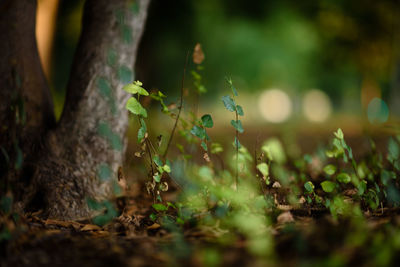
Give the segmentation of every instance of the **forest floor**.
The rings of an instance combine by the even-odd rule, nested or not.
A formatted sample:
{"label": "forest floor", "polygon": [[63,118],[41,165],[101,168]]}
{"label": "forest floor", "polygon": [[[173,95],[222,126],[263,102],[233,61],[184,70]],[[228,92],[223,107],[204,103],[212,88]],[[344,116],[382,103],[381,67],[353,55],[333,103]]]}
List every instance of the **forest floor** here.
{"label": "forest floor", "polygon": [[[270,211],[272,219],[268,228],[268,232],[272,238],[271,243],[273,247],[267,256],[257,255],[249,251],[249,240],[243,232],[238,231],[233,239],[223,239],[228,230],[218,224],[205,224],[199,223],[205,214],[198,214],[199,218],[183,222],[179,228],[169,227],[158,220],[152,220],[150,215],[155,213],[152,196],[146,193],[146,187],[143,181],[135,181],[130,187],[135,189],[114,201],[120,215],[104,226],[98,226],[92,221],[61,221],[49,219],[41,219],[38,213],[26,214],[17,219],[11,215],[2,218],[2,222],[11,233],[6,239],[3,232],[0,240],[1,266],[378,266],[393,266],[400,261],[400,208],[381,206],[374,209],[362,208],[363,221],[355,223],[353,216],[334,218],[329,209],[321,205],[308,205],[292,206],[279,201],[285,196],[285,189],[270,187],[267,193],[276,198],[274,210]],[[174,202],[179,195],[179,190],[170,184],[170,190],[162,195],[164,200]],[[176,210],[168,211],[166,215],[176,218]]]}
{"label": "forest floor", "polygon": [[[274,258],[260,260],[247,251],[245,238],[238,238],[234,243],[222,244],[216,240],[225,231],[217,227],[210,227],[199,225],[185,225],[180,233],[168,230],[148,218],[152,211],[152,199],[145,195],[133,197],[126,197],[116,200],[120,205],[122,215],[103,227],[87,222],[43,220],[32,214],[27,214],[18,225],[12,239],[2,245],[3,257],[1,261],[2,266],[174,266],[178,265],[185,266],[307,266],[315,265],[334,266],[376,266],[370,259],[372,251],[364,244],[350,248],[346,245],[352,223],[346,220],[334,221],[326,209],[314,209],[310,208],[296,209],[281,207],[279,215],[271,228],[275,250]],[[400,209],[385,209],[365,213],[369,231],[379,233],[388,223],[400,228]],[[217,256],[210,252],[210,248],[218,252]]]}

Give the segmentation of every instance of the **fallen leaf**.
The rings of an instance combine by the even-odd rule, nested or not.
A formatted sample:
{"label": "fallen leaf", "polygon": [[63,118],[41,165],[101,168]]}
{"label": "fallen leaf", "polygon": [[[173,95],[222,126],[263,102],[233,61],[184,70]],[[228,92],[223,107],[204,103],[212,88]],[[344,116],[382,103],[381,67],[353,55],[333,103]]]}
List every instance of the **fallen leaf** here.
{"label": "fallen leaf", "polygon": [[84,231],[98,231],[102,230],[102,228],[96,225],[91,224],[87,224],[85,225],[79,230]]}
{"label": "fallen leaf", "polygon": [[147,227],[147,230],[152,230],[160,228],[160,225],[157,223],[155,223]]}

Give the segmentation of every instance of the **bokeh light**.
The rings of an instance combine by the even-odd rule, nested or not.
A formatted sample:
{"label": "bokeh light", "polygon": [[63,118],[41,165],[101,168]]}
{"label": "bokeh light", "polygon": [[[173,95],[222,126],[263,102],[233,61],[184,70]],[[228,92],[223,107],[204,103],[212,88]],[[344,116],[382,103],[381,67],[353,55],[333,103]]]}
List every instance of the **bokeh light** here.
{"label": "bokeh light", "polygon": [[283,122],[287,120],[290,116],[292,112],[292,103],[288,95],[283,91],[279,89],[271,89],[263,92],[260,96],[258,104],[259,106],[259,110],[264,119],[270,122],[277,123]]}
{"label": "bokeh light", "polygon": [[382,99],[378,98],[373,98],[368,105],[367,112],[368,119],[370,123],[375,124],[385,123],[388,119],[389,115],[389,110],[388,106]]}
{"label": "bokeh light", "polygon": [[310,121],[315,122],[322,122],[326,120],[330,115],[332,111],[332,107],[330,99],[327,94],[322,91],[317,89],[314,89],[307,92],[304,96],[302,102],[302,108],[304,116]]}

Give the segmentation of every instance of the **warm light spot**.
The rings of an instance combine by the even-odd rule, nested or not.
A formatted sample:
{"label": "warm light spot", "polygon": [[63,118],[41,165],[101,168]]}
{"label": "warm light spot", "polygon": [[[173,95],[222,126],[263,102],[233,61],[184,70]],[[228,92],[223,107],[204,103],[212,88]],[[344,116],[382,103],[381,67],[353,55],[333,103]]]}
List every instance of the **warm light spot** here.
{"label": "warm light spot", "polygon": [[368,105],[367,113],[368,119],[370,123],[375,124],[384,123],[388,120],[389,114],[389,109],[387,105],[382,99],[378,98],[373,98]]}
{"label": "warm light spot", "polygon": [[36,19],[36,36],[39,54],[46,77],[49,79],[50,73],[51,55],[55,29],[57,11],[59,0],[39,0],[38,3]]}
{"label": "warm light spot", "polygon": [[292,103],[288,95],[284,91],[277,89],[271,89],[263,92],[260,97],[258,102],[259,108],[261,114],[266,120],[270,122],[277,123],[283,122],[288,119],[291,114],[292,110]]}
{"label": "warm light spot", "polygon": [[303,98],[302,103],[302,107],[304,116],[309,120],[313,122],[322,122],[326,120],[330,115],[332,111],[332,107],[331,102],[328,96],[324,92],[314,89],[307,92]]}

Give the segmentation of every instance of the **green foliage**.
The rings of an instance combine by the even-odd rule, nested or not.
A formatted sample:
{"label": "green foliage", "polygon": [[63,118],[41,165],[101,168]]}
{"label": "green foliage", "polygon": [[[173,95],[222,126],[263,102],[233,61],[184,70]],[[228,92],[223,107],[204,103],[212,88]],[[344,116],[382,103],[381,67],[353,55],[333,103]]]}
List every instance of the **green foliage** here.
{"label": "green foliage", "polygon": [[304,186],[304,187],[308,193],[309,193],[313,192],[315,187],[311,181],[309,181],[305,183]]}
{"label": "green foliage", "polygon": [[169,208],[164,205],[159,203],[155,203],[157,204],[153,204],[152,207],[158,212],[167,211],[168,209]]}
{"label": "green foliage", "polygon": [[331,193],[335,189],[336,185],[334,182],[330,181],[325,181],[321,183],[321,186],[324,192]]}
{"label": "green foliage", "polygon": [[208,152],[207,141],[211,141],[206,131],[206,128],[212,128],[214,124],[211,115],[207,114],[206,114],[201,117],[201,120],[197,123],[200,125],[194,125],[190,132],[192,134],[200,139],[200,144],[204,151]]}
{"label": "green foliage", "polygon": [[127,102],[126,105],[126,109],[130,111],[132,113],[136,115],[142,116],[142,117],[146,118],[147,116],[147,112],[142,106],[136,98],[131,97]]}
{"label": "green foliage", "polygon": [[227,110],[232,112],[236,111],[236,105],[234,100],[229,96],[223,96],[222,99],[224,105]]}
{"label": "green foliage", "polygon": [[124,90],[129,93],[134,94],[142,95],[144,96],[148,96],[149,94],[142,86],[143,84],[139,81],[135,81],[134,83],[128,84],[123,87],[123,91]]}
{"label": "green foliage", "polygon": [[192,134],[201,139],[205,139],[206,137],[206,130],[203,128],[199,126],[195,125],[195,127],[194,125],[191,131]]}
{"label": "green foliage", "polygon": [[270,160],[275,162],[281,165],[285,163],[286,163],[286,155],[281,142],[276,138],[270,138],[264,142],[261,148],[264,153],[265,153],[267,158]]}
{"label": "green foliage", "polygon": [[339,182],[343,183],[347,183],[346,184],[350,182],[351,180],[351,178],[349,174],[345,173],[342,173],[338,174],[336,178]]}
{"label": "green foliage", "polygon": [[202,125],[203,126],[207,128],[212,128],[214,124],[212,119],[211,115],[207,114],[201,117]]}
{"label": "green foliage", "polygon": [[337,169],[335,165],[331,164],[327,165],[326,165],[323,170],[324,170],[325,173],[330,176],[334,174],[335,173]]}
{"label": "green foliage", "polygon": [[239,133],[243,133],[244,131],[242,124],[240,120],[234,121],[236,120],[231,120],[231,124]]}
{"label": "green foliage", "polygon": [[[253,154],[239,142],[239,134],[244,132],[242,122],[237,118],[244,115],[242,107],[236,104],[237,90],[230,79],[226,79],[233,94],[222,98],[225,109],[234,113],[235,119],[230,121],[235,131],[233,144],[235,151],[225,150],[221,144],[210,141],[207,130],[215,126],[211,114],[204,114],[199,120],[196,115],[191,114],[188,121],[185,117],[179,120],[179,130],[184,140],[176,145],[181,153],[178,159],[170,162],[159,154],[149,142],[147,126],[140,108],[135,107],[140,126],[137,139],[144,147],[141,152],[151,154],[151,164],[152,170],[148,172],[151,179],[146,185],[148,190],[154,197],[153,212],[149,216],[152,221],[160,224],[164,228],[174,232],[178,236],[182,236],[182,229],[192,224],[219,232],[221,242],[234,241],[238,234],[245,239],[248,252],[257,257],[266,258],[274,252],[273,237],[269,230],[272,222],[280,219],[276,217],[281,211],[282,206],[288,206],[292,209],[307,209],[309,213],[314,208],[329,211],[334,221],[345,217],[357,226],[360,221],[364,223],[364,211],[375,210],[381,207],[396,207],[400,205],[400,187],[398,182],[399,172],[398,168],[400,151],[397,139],[389,139],[386,158],[377,152],[372,141],[372,153],[357,163],[354,158],[351,147],[346,144],[344,132],[340,128],[335,132],[330,149],[320,148],[317,152],[304,155],[291,162],[293,155],[285,152],[285,147],[278,138],[270,138],[261,143]],[[177,203],[163,202],[160,193],[169,189],[165,180],[169,175],[183,191]],[[189,145],[200,145],[207,166],[190,160],[191,155],[185,154],[189,149],[182,144],[185,140]],[[173,116],[173,112],[165,107],[163,94],[159,92],[150,94],[151,98],[161,103],[163,112]],[[106,204],[94,202],[88,205],[106,215],[109,209]],[[222,158],[226,155],[229,160],[227,169]],[[207,152],[214,154],[212,163]],[[134,100],[144,109],[140,104],[139,97]],[[316,162],[320,164],[318,168],[314,166]],[[131,92],[140,90],[135,87]],[[250,179],[253,175],[258,180]],[[182,244],[183,239],[176,244]]]}

